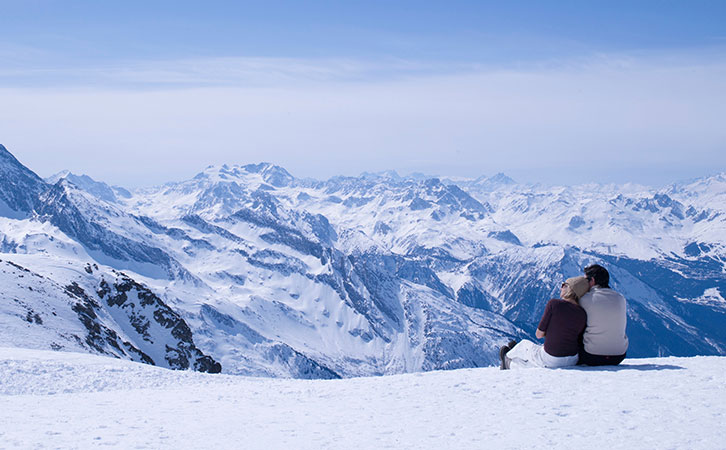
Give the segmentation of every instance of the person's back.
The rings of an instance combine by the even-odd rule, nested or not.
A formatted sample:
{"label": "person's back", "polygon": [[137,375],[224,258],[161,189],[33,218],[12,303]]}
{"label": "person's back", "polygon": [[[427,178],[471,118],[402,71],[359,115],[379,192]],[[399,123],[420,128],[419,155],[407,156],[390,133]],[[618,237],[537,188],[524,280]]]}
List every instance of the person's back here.
{"label": "person's back", "polygon": [[550,355],[557,357],[564,357],[578,354],[578,339],[585,329],[587,320],[585,311],[575,303],[561,299],[552,299],[547,304],[542,319],[537,328],[545,332],[544,350]]}
{"label": "person's back", "polygon": [[617,292],[609,288],[609,274],[607,270],[597,265],[585,267],[585,273],[592,286],[589,292],[580,299],[580,305],[587,314],[587,326],[583,334],[583,347],[580,353],[579,364],[596,365],[618,365],[625,357],[629,342],[626,334],[627,318],[627,307],[625,298]]}
{"label": "person's back", "polygon": [[611,289],[595,286],[580,299],[580,305],[587,314],[587,325],[583,337],[583,347],[588,353],[596,355],[621,355],[627,352],[628,344],[628,339],[625,332],[627,321],[626,300],[622,295]]}

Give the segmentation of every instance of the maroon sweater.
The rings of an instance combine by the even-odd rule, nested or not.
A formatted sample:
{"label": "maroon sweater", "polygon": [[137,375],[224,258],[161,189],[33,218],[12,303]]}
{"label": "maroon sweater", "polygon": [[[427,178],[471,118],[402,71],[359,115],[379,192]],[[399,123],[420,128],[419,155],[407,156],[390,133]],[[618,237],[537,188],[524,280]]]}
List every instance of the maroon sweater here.
{"label": "maroon sweater", "polygon": [[557,357],[570,356],[578,354],[578,339],[585,329],[587,322],[587,316],[585,311],[580,306],[565,300],[557,299],[552,299],[547,303],[542,317],[538,326],[539,329],[545,332],[545,336],[544,349],[549,355]]}

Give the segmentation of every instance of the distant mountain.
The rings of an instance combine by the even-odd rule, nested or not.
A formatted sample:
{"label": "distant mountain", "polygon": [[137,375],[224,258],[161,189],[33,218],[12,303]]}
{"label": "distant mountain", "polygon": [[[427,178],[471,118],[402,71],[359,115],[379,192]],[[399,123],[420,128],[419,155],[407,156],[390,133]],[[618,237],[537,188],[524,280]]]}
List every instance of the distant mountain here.
{"label": "distant mountain", "polygon": [[517,184],[513,179],[503,173],[498,173],[490,177],[482,176],[472,180],[462,179],[454,179],[450,181],[468,190],[491,191],[513,186]]}
{"label": "distant mountain", "polygon": [[45,179],[48,184],[55,184],[61,180],[65,180],[96,197],[111,203],[116,203],[118,196],[127,198],[131,196],[130,192],[123,188],[109,186],[105,183],[96,181],[87,175],[76,175],[66,170]]}
{"label": "distant mountain", "polygon": [[[270,163],[210,166],[190,180],[119,194],[119,190],[83,176],[61,175],[47,184],[6,153],[0,196],[10,206],[0,219],[0,259],[53,281],[50,285],[16,270],[5,270],[2,282],[22,286],[11,294],[0,294],[5,302],[25,302],[0,313],[9,330],[26,330],[28,345],[38,348],[79,348],[142,361],[139,351],[157,362],[167,360],[159,339],[128,330],[126,323],[155,325],[157,311],[168,311],[188,326],[183,342],[194,343],[184,354],[188,361],[209,356],[208,369],[218,362],[224,372],[273,377],[330,378],[488,365],[497,362],[497,347],[512,338],[531,337],[545,305],[564,278],[580,274],[583,266],[597,261],[611,270],[613,286],[629,299],[630,356],[726,354],[724,248],[726,177],[719,175],[658,190],[635,186],[536,187],[519,185],[503,174],[466,180],[398,176],[395,172],[305,181]],[[62,308],[30,293],[37,287],[62,300],[74,282],[98,305],[90,324],[106,345],[77,344],[71,329],[89,330],[73,307],[79,296]],[[160,309],[140,308],[141,300],[109,305],[105,286],[137,286],[135,292],[146,292]],[[69,318],[61,326],[48,318],[61,309]],[[0,329],[0,343],[20,344]]]}

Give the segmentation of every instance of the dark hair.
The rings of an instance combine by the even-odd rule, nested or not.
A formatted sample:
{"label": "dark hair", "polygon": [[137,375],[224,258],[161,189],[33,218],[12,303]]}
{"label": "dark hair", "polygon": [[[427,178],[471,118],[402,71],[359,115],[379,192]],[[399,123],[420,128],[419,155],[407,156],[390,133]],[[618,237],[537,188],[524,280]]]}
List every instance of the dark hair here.
{"label": "dark hair", "polygon": [[597,264],[593,264],[584,268],[584,272],[587,279],[594,279],[596,285],[605,288],[609,288],[609,272],[603,267]]}

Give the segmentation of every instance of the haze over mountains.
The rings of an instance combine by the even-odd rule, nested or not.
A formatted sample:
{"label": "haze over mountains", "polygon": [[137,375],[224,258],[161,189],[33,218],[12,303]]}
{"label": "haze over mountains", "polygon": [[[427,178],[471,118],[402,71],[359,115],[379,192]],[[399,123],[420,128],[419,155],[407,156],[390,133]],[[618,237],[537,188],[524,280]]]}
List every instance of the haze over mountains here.
{"label": "haze over mountains", "polygon": [[297,179],[284,169],[270,164],[209,167],[191,179],[153,188],[129,191],[68,172],[44,181],[0,146],[0,319],[0,346],[80,351],[109,355],[167,367],[275,377],[330,378],[484,366],[497,363],[496,347],[512,338],[531,337],[547,300],[556,295],[561,279],[579,274],[583,266],[597,261],[611,270],[612,285],[629,299],[629,356],[726,355],[726,300],[726,247],[726,173],[656,190],[637,186],[536,187],[520,185],[502,174],[471,180],[450,180],[388,173],[334,178],[324,181]]}

